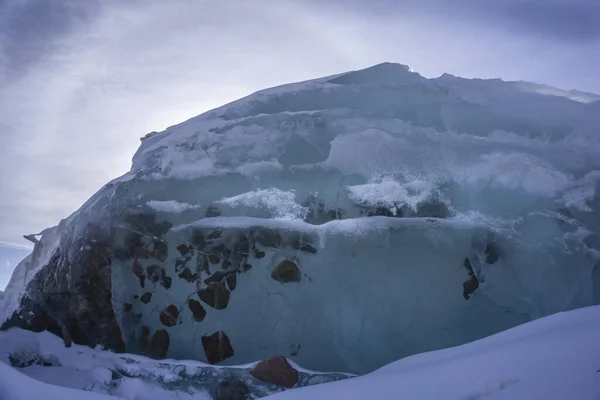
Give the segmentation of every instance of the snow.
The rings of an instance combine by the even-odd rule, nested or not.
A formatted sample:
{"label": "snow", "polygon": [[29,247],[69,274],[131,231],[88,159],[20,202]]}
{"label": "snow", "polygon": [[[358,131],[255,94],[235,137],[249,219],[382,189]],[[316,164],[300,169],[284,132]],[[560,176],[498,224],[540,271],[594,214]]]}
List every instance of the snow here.
{"label": "snow", "polygon": [[273,400],[370,399],[468,400],[485,399],[504,400],[527,400],[534,399],[557,400],[571,399],[586,400],[597,400],[600,395],[600,347],[596,344],[600,333],[600,307],[597,306],[553,315],[462,346],[413,356],[395,362],[369,374],[349,380],[288,391],[268,397]]}
{"label": "snow", "polygon": [[[44,392],[52,395],[51,399],[92,399],[119,398],[135,400],[180,399],[211,400],[217,385],[222,381],[239,380],[247,385],[252,396],[261,397],[283,390],[281,387],[254,379],[248,373],[257,363],[228,367],[212,366],[196,361],[156,360],[132,354],[116,354],[99,348],[93,349],[83,346],[74,345],[66,349],[61,339],[47,332],[35,333],[18,329],[12,329],[0,334],[0,399],[39,400]],[[301,368],[292,362],[293,366],[301,373],[299,387],[348,378],[348,375],[332,373],[318,373]],[[13,368],[14,363],[20,366]]]}
{"label": "snow", "polygon": [[[4,400],[27,400],[50,399],[75,400],[93,400],[124,399],[121,397],[113,396],[87,391],[80,390],[44,383],[29,377],[5,364],[0,362],[0,376],[2,376],[0,383],[0,398]],[[69,376],[63,376],[64,381],[68,380]]]}
{"label": "snow", "polygon": [[217,203],[235,207],[244,207],[258,209],[264,209],[270,214],[267,217],[279,219],[298,220],[303,220],[308,210],[295,202],[295,194],[291,191],[284,191],[273,188],[263,190],[257,190],[245,193],[232,197],[222,199]]}
{"label": "snow", "polygon": [[[597,400],[600,393],[600,347],[596,344],[600,333],[600,305],[549,316],[465,345],[417,355],[394,362],[369,374],[354,378],[284,391],[267,397],[274,400],[290,400],[403,398],[429,400],[464,400],[469,399],[522,400],[536,399],[555,400],[573,399],[582,400]],[[35,334],[15,329],[0,333],[0,343],[3,351],[0,355],[0,398],[4,400],[34,400],[42,398],[81,399],[86,400],[116,398],[141,400],[186,398],[195,399],[212,398],[207,392],[197,391],[190,393],[190,386],[176,386],[179,379],[177,372],[184,368],[191,374],[196,368],[209,367],[198,362],[165,360],[157,361],[134,355],[124,354],[118,355],[102,350],[75,346],[66,350],[59,339],[47,333]],[[53,366],[34,365],[18,369],[7,366],[8,354],[22,354],[25,349],[40,356],[47,362],[54,362]],[[132,376],[114,380],[111,370],[127,371]],[[243,365],[236,368],[247,368],[252,365]]]}
{"label": "snow", "polygon": [[190,210],[195,210],[201,208],[201,206],[189,204],[190,203],[179,202],[175,200],[169,200],[163,201],[155,200],[147,201],[147,205],[153,209],[159,212],[176,213],[181,213]]}

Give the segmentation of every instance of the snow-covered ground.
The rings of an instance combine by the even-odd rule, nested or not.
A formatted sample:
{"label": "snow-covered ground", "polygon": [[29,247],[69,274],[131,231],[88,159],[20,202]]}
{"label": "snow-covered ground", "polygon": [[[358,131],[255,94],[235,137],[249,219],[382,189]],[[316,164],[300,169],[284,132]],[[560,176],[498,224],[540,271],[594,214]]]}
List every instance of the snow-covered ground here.
{"label": "snow-covered ground", "polygon": [[[472,343],[448,349],[421,354],[403,359],[364,376],[281,392],[268,397],[275,400],[366,399],[521,400],[537,399],[552,400],[600,400],[600,305],[549,316]],[[47,333],[36,334],[19,330],[0,333],[0,377],[0,400],[30,400],[45,399],[84,400],[118,398],[142,400],[169,399],[212,399],[210,391],[196,390],[194,384],[181,379],[184,370],[192,376],[194,370],[208,367],[200,362],[185,361],[154,361],[140,356],[122,355],[76,346],[66,350],[59,339]],[[24,368],[14,368],[8,365],[10,353],[21,354],[20,359],[34,359],[38,363]],[[214,380],[223,379],[215,375]]]}

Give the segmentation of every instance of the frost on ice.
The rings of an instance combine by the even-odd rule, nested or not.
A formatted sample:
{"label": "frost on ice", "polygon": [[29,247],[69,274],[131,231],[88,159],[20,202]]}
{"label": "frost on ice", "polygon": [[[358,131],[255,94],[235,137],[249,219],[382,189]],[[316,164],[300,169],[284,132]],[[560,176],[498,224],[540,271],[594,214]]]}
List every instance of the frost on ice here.
{"label": "frost on ice", "polygon": [[598,96],[564,91],[530,83],[443,77],[429,80],[401,65],[383,64],[364,70],[265,90],[146,137],[134,157],[131,172],[107,184],[73,215],[44,236],[33,252],[40,257],[20,264],[6,294],[5,325],[52,331],[79,344],[95,345],[162,358],[191,358],[230,366],[282,354],[310,369],[364,373],[408,355],[465,343],[543,316],[600,302],[599,248],[600,158]]}

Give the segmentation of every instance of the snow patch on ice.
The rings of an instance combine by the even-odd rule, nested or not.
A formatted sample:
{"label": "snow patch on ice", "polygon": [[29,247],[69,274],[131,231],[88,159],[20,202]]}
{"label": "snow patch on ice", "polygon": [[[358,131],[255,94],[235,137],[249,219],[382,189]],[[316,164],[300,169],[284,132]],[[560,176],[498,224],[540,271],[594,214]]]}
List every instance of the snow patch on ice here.
{"label": "snow patch on ice", "polygon": [[433,187],[430,182],[422,181],[415,181],[404,184],[391,180],[386,180],[376,183],[371,183],[360,185],[348,186],[350,193],[350,199],[359,204],[363,205],[385,207],[388,209],[395,209],[407,204],[411,209],[416,210],[418,204],[432,197],[433,191]]}
{"label": "snow patch on ice", "polygon": [[274,188],[260,190],[256,190],[238,195],[233,197],[225,198],[221,199],[218,203],[228,205],[234,207],[263,208],[267,210],[271,213],[273,218],[288,220],[303,220],[306,216],[307,208],[299,205],[295,201],[295,193],[292,191],[284,191]]}
{"label": "snow patch on ice", "polygon": [[202,207],[199,205],[194,205],[187,203],[174,200],[161,201],[157,200],[152,200],[147,202],[147,205],[156,211],[162,212],[173,213],[180,213],[191,210],[196,210]]}

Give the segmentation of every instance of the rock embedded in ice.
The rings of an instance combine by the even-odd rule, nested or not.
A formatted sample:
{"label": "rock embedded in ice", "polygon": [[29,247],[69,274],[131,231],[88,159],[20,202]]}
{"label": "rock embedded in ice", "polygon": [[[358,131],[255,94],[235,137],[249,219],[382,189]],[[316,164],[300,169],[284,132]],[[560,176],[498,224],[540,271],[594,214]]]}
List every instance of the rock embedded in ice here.
{"label": "rock embedded in ice", "polygon": [[276,356],[260,362],[250,371],[250,374],[257,379],[278,385],[288,388],[293,388],[298,381],[299,377],[298,371],[291,367],[285,357],[280,356]]}

